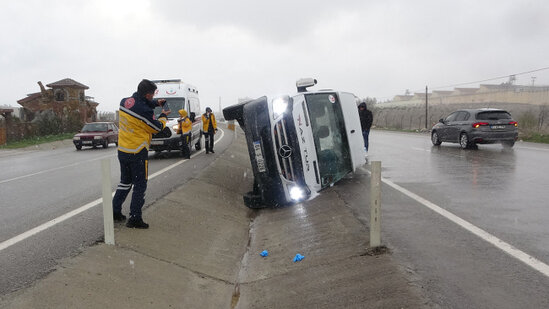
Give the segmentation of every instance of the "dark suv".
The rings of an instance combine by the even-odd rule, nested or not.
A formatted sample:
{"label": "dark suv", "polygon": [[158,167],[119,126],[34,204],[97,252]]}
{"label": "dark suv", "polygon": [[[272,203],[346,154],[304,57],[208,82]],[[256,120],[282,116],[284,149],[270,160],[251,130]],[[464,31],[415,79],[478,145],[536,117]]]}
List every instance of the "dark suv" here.
{"label": "dark suv", "polygon": [[96,122],[92,123],[88,123],[84,125],[80,132],[76,134],[73,138],[73,142],[77,150],[81,150],[82,146],[90,146],[95,148],[100,145],[104,148],[107,148],[110,143],[115,143],[115,145],[118,145],[118,128],[114,123],[110,122]]}
{"label": "dark suv", "polygon": [[431,140],[433,145],[437,146],[444,142],[459,143],[463,149],[471,148],[475,148],[477,144],[483,144],[500,143],[505,147],[513,147],[515,142],[518,138],[518,124],[507,111],[499,109],[469,109],[459,110],[452,113],[444,119],[440,119],[438,123],[433,126],[431,133]]}

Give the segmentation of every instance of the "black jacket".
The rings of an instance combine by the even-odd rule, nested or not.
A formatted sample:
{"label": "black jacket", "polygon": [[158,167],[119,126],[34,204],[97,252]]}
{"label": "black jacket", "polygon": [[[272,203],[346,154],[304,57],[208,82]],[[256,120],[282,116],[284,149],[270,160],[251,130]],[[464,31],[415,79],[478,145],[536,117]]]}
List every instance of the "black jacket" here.
{"label": "black jacket", "polygon": [[[371,111],[367,109],[366,104],[362,102],[359,106],[359,114],[362,130],[363,131],[370,130],[372,123],[373,119],[373,115]],[[364,110],[360,110],[360,106],[365,106]]]}

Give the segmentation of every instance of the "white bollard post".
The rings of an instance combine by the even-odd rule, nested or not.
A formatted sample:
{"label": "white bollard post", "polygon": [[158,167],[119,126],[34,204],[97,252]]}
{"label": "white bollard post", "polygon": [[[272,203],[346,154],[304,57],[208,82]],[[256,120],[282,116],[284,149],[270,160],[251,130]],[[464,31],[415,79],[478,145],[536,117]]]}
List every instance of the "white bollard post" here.
{"label": "white bollard post", "polygon": [[371,166],[371,199],[370,206],[371,210],[370,227],[370,247],[373,248],[381,246],[381,161],[372,161]]}
{"label": "white bollard post", "polygon": [[111,245],[115,245],[114,236],[114,227],[113,216],[112,203],[111,182],[110,175],[111,177],[110,166],[110,159],[106,158],[101,160],[102,172],[102,186],[103,208],[104,230],[104,238],[105,244]]}

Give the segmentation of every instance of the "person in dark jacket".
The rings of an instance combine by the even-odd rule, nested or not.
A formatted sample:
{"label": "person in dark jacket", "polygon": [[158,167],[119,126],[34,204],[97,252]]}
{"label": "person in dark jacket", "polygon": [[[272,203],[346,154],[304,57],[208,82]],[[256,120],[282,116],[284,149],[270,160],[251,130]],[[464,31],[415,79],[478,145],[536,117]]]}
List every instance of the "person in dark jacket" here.
{"label": "person in dark jacket", "polygon": [[366,152],[367,150],[368,152],[369,142],[369,134],[373,119],[373,115],[371,111],[367,109],[366,102],[361,102],[358,107],[361,125],[364,142]]}
{"label": "person in dark jacket", "polygon": [[148,176],[148,151],[153,133],[159,132],[165,127],[167,120],[166,116],[171,111],[163,109],[157,120],[154,115],[154,107],[163,105],[165,99],[153,100],[154,93],[157,88],[153,82],[145,79],[139,83],[137,91],[130,97],[122,99],[119,108],[119,132],[118,157],[120,165],[121,179],[112,202],[113,206],[113,215],[114,221],[125,221],[126,217],[121,213],[122,205],[133,186],[133,191],[130,209],[130,217],[126,223],[126,227],[145,229],[150,226],[142,220],[142,211]]}
{"label": "person in dark jacket", "polygon": [[216,121],[215,116],[212,112],[211,108],[207,107],[206,112],[202,115],[203,133],[205,137],[205,142],[206,154],[211,153],[215,153],[213,149],[214,143],[214,135],[217,131],[217,125]]}

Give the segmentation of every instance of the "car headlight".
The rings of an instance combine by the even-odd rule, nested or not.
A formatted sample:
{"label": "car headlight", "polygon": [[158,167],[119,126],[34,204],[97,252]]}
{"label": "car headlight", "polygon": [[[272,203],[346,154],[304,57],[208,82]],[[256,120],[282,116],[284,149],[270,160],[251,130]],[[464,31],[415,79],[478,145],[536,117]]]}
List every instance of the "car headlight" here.
{"label": "car headlight", "polygon": [[172,129],[177,132],[179,127],[179,125],[174,125],[173,124]]}
{"label": "car headlight", "polygon": [[102,136],[94,136],[94,140],[101,140],[102,138]]}
{"label": "car headlight", "polygon": [[275,119],[281,116],[287,110],[288,104],[288,99],[285,97],[281,97],[273,100],[272,104],[273,108],[273,115],[274,119]]}
{"label": "car headlight", "polygon": [[292,186],[289,190],[289,194],[291,199],[295,201],[300,201],[304,199],[306,195],[304,189],[298,186]]}
{"label": "car headlight", "polygon": [[76,136],[72,138],[74,139],[72,140],[80,140],[80,137]]}

